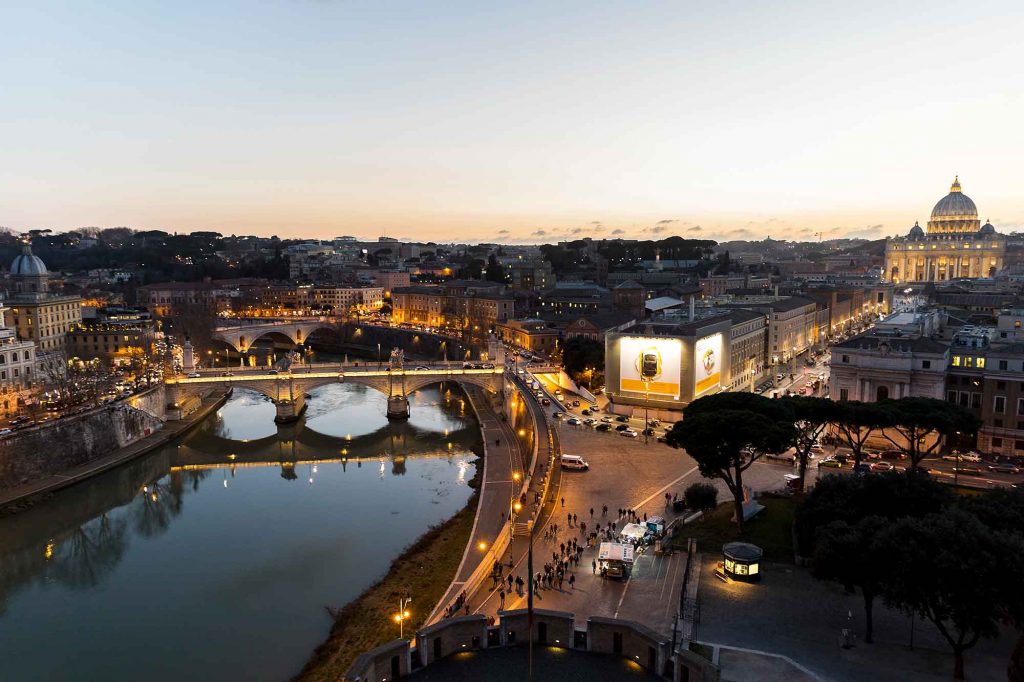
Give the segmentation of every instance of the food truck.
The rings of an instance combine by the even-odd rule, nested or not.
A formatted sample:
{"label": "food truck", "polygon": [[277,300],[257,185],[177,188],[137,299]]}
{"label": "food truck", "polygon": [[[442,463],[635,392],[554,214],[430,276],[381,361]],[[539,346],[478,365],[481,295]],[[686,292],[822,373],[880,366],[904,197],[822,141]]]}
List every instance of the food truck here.
{"label": "food truck", "polygon": [[598,567],[602,576],[625,579],[629,576],[634,561],[634,549],[632,545],[612,542],[602,542],[599,547],[598,558]]}

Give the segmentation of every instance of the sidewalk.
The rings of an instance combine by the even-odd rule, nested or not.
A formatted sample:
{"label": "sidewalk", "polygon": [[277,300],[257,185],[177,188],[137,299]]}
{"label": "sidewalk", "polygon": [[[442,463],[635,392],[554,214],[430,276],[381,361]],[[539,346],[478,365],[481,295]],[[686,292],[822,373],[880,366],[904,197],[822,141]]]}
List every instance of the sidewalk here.
{"label": "sidewalk", "polygon": [[222,405],[226,401],[228,394],[221,395],[204,400],[201,407],[183,420],[165,423],[163,428],[141,439],[110,454],[99,457],[84,465],[76,467],[43,479],[0,491],[0,511],[11,505],[22,503],[34,497],[47,494],[82,481],[143,455],[172,441],[190,430]]}

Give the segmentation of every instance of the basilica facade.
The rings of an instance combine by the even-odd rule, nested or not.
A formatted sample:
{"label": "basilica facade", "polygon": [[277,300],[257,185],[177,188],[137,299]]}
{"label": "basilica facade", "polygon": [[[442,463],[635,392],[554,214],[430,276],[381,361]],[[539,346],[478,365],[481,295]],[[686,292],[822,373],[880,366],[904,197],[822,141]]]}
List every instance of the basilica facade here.
{"label": "basilica facade", "polygon": [[934,206],[925,232],[916,222],[906,237],[891,238],[886,242],[884,279],[895,284],[919,282],[936,282],[954,279],[991,277],[1003,267],[1006,249],[1006,241],[989,222],[981,226],[975,204],[962,190],[957,177],[952,185],[949,193]]}

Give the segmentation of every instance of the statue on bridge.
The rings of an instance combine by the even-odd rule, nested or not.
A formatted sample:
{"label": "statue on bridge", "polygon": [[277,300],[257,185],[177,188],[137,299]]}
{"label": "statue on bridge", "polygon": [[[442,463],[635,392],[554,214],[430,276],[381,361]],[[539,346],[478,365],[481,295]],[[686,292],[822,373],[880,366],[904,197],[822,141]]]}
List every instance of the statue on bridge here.
{"label": "statue on bridge", "polygon": [[[404,363],[404,351],[396,347],[391,352],[389,362],[389,393],[387,415],[388,419],[407,419],[410,415],[408,398],[406,393]],[[400,383],[399,391],[396,391],[396,378]]]}

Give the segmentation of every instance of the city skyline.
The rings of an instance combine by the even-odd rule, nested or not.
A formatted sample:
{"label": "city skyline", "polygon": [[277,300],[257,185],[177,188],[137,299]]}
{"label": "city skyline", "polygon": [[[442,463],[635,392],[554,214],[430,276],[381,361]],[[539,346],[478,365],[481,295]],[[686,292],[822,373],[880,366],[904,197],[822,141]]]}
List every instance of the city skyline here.
{"label": "city skyline", "polygon": [[877,238],[904,234],[944,194],[956,174],[1000,233],[1024,226],[1012,162],[1024,149],[1015,121],[1024,113],[1024,100],[1006,89],[1019,59],[1020,8],[1006,3],[983,3],[964,19],[957,4],[932,5],[928,11],[865,5],[839,9],[796,3],[770,7],[614,7],[525,5],[484,9],[463,3],[443,8],[309,2],[255,8],[234,2],[194,13],[186,6],[117,3],[89,6],[43,3],[12,10],[0,56],[12,67],[0,100],[7,115],[4,170],[0,170],[0,224],[17,230],[95,226],[317,238],[390,236],[427,241],[535,243],[582,237],[749,239]]}

